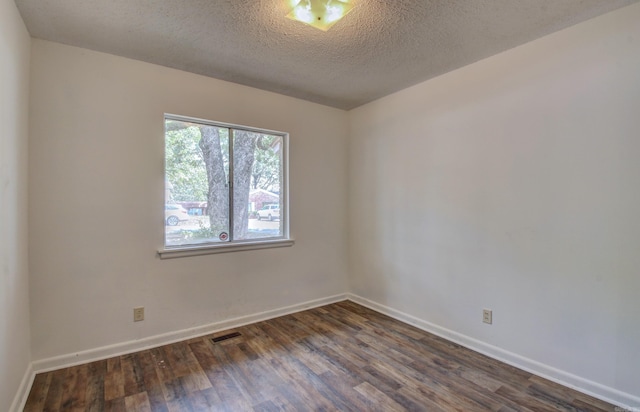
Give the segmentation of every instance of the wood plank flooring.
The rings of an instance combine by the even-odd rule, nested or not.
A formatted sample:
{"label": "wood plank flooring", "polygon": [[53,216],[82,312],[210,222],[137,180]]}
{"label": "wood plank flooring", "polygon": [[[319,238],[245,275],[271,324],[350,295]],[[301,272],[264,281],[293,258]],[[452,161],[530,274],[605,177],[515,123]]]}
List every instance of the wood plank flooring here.
{"label": "wood plank flooring", "polygon": [[213,335],[82,365],[36,375],[25,411],[354,411],[614,411],[614,406],[489,358],[351,302],[346,301],[215,334],[215,338],[237,331],[241,336],[213,343]]}

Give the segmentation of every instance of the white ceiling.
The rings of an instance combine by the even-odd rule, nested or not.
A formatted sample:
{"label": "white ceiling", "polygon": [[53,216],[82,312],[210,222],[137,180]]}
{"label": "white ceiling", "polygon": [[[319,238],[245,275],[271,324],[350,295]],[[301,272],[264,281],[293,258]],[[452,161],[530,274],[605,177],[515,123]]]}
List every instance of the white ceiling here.
{"label": "white ceiling", "polygon": [[276,92],[343,109],[350,109],[415,84],[596,16],[640,0],[352,0],[356,5],[354,10],[326,33],[284,17],[291,9],[290,0],[15,0],[32,37],[39,38],[136,59]]}

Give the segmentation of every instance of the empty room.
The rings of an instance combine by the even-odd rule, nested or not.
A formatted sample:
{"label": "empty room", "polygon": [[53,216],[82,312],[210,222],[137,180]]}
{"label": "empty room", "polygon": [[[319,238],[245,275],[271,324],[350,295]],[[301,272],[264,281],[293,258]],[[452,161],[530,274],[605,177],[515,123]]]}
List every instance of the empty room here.
{"label": "empty room", "polygon": [[640,0],[332,0],[194,1],[0,0],[0,411],[549,411],[640,411]]}

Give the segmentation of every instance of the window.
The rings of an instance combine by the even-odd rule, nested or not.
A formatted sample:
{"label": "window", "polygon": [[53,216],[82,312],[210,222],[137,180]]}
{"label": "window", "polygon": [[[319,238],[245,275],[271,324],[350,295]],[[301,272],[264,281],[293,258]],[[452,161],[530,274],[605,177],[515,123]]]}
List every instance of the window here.
{"label": "window", "polygon": [[161,257],[173,257],[222,251],[292,245],[288,232],[287,155],[288,134],[171,115],[165,115],[165,184],[164,249],[159,252]]}

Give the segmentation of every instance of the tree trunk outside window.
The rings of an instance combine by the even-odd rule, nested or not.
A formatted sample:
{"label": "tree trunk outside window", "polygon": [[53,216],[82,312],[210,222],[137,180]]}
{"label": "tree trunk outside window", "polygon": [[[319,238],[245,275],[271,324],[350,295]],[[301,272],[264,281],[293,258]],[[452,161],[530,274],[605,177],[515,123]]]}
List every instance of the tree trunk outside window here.
{"label": "tree trunk outside window", "polygon": [[234,137],[233,146],[234,150],[233,157],[234,183],[234,207],[234,239],[246,239],[248,234],[248,217],[249,213],[248,209],[251,184],[251,174],[255,156],[256,142],[261,134],[247,131],[234,130]]}
{"label": "tree trunk outside window", "polygon": [[224,161],[218,128],[209,126],[201,126],[200,131],[202,137],[199,144],[202,151],[206,167],[208,182],[208,212],[211,230],[214,234],[223,231],[227,231],[229,222],[229,213],[228,209],[229,201],[228,179],[224,167]]}

